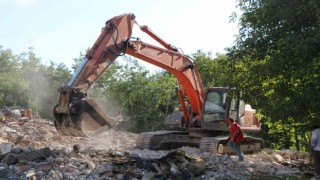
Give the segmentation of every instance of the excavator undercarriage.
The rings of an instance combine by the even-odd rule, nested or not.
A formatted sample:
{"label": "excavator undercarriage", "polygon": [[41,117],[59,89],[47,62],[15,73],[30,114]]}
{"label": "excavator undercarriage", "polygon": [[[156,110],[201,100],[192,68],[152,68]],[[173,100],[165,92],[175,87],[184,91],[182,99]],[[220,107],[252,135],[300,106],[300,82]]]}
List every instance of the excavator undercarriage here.
{"label": "excavator undercarriage", "polygon": [[[215,136],[211,137],[203,136],[205,137],[193,136],[187,132],[177,131],[158,131],[156,132],[148,132],[139,134],[138,139],[137,137],[136,147],[140,149],[163,150],[169,150],[179,148],[185,146],[201,148],[199,149],[204,152],[224,154],[234,154],[235,150],[227,146],[229,136]],[[244,136],[245,140],[240,147],[243,153],[254,153],[260,151],[264,146],[264,140],[250,136]]]}

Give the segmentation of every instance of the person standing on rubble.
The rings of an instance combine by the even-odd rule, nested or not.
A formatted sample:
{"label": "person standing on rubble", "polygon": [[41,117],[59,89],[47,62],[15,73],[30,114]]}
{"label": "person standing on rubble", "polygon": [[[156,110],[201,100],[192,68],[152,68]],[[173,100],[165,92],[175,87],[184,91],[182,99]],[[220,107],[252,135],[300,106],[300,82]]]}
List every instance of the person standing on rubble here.
{"label": "person standing on rubble", "polygon": [[320,126],[316,125],[314,127],[313,125],[310,143],[311,153],[313,160],[314,165],[317,175],[320,175]]}
{"label": "person standing on rubble", "polygon": [[244,140],[244,137],[241,128],[238,123],[234,121],[235,120],[230,117],[226,119],[226,123],[230,125],[230,139],[227,144],[227,145],[233,149],[234,149],[237,154],[239,158],[239,161],[243,161],[244,160],[244,156],[242,151],[241,150],[240,146],[241,144]]}

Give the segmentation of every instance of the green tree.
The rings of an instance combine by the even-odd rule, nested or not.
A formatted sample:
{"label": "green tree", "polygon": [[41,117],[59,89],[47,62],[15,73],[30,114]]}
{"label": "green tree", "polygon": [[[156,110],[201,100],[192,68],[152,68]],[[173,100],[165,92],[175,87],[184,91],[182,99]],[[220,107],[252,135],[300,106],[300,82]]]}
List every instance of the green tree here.
{"label": "green tree", "polygon": [[[319,28],[320,22],[319,16],[320,12],[320,2],[315,0],[303,1],[299,0],[285,1],[263,0],[240,0],[239,7],[243,13],[240,18],[240,24],[239,34],[236,44],[228,50],[228,56],[233,62],[233,68],[237,73],[234,83],[245,91],[244,97],[252,104],[264,114],[268,116],[269,124],[288,136],[281,141],[284,148],[289,148],[293,142],[296,150],[306,150],[305,143],[303,145],[299,143],[305,140],[309,125],[317,122],[319,118],[320,98],[319,83],[320,79],[320,64],[318,51],[320,44]],[[281,125],[273,126],[281,121]]]}
{"label": "green tree", "polygon": [[19,57],[20,60],[21,76],[27,84],[28,88],[27,95],[28,93],[28,106],[32,108],[35,114],[43,118],[52,118],[52,111],[55,104],[57,104],[59,96],[57,89],[62,86],[66,85],[71,76],[69,71],[67,67],[63,64],[56,64],[52,62],[47,66],[41,63],[41,58],[36,57],[35,53],[34,53],[32,47],[28,53],[22,53]]}
{"label": "green tree", "polygon": [[27,103],[28,97],[26,96],[27,88],[25,81],[21,78],[21,74],[19,62],[20,62],[19,58],[16,54],[15,56],[10,49],[4,49],[3,46],[0,46],[0,102],[2,106],[13,106],[20,105],[24,106],[28,104]]}
{"label": "green tree", "polygon": [[211,52],[206,53],[201,51],[202,50],[198,50],[196,53],[192,54],[192,58],[193,58],[198,70],[202,80],[203,85],[205,88],[217,86],[225,87],[226,86],[232,86],[230,78],[232,78],[233,72],[232,74],[231,69],[229,63],[225,54],[217,54],[215,58],[212,58],[212,56]]}
{"label": "green tree", "polygon": [[[115,116],[119,113],[121,113],[126,121],[122,121],[118,127],[118,128],[136,132],[159,130],[164,127],[164,120],[173,101],[174,101],[176,81],[174,77],[166,72],[162,71],[154,74],[153,75],[140,64],[138,60],[126,55],[118,58],[116,61],[112,63],[94,84],[88,92],[88,97],[96,99],[103,107],[106,112],[111,116]],[[79,68],[84,59],[84,54],[81,52],[79,57],[74,59],[75,62],[73,66],[74,73]]]}
{"label": "green tree", "polygon": [[[121,111],[128,121],[121,122],[121,127],[125,127],[128,131],[138,132],[158,130],[164,127],[164,121],[171,98],[175,92],[175,78],[164,72],[160,72],[150,76],[150,73],[139,64],[137,60],[126,57],[124,63],[114,62],[102,77],[98,81],[96,86],[92,91],[97,92],[96,87],[99,89],[101,95],[104,95],[106,100],[110,101],[112,105],[109,104],[109,108],[114,111],[116,110]],[[108,107],[108,102],[104,104]]]}
{"label": "green tree", "polygon": [[65,86],[71,78],[71,71],[65,64],[61,63],[57,64],[52,62],[47,66],[43,66],[39,72],[37,73],[41,74],[41,80],[43,80],[40,85],[38,81],[39,86],[37,91],[42,90],[40,91],[45,91],[45,93],[38,93],[34,95],[39,98],[39,102],[41,107],[41,111],[39,113],[40,116],[44,118],[50,118],[50,120],[53,116],[52,112],[54,107],[58,102],[59,96],[58,88]]}
{"label": "green tree", "polygon": [[5,49],[0,45],[0,62],[1,66],[0,75],[0,103],[4,106],[20,106],[23,108],[31,108],[34,110],[34,114],[43,118],[52,118],[52,110],[55,104],[57,103],[59,95],[57,91],[57,88],[64,85],[71,78],[68,68],[63,64],[57,65],[51,62],[49,66],[43,65],[40,58],[37,58],[31,47],[28,52],[22,53],[18,55],[14,55],[10,49]]}

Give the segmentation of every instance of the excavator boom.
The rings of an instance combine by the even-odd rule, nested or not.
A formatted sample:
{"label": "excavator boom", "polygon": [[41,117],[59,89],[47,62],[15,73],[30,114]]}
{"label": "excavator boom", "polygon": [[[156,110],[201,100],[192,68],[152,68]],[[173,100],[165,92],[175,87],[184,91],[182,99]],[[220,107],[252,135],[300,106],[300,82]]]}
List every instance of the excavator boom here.
{"label": "excavator boom", "polygon": [[[114,118],[105,113],[97,102],[92,99],[85,98],[89,89],[118,57],[127,54],[162,68],[172,73],[177,79],[180,101],[184,113],[185,121],[188,121],[190,116],[184,103],[184,92],[188,97],[193,111],[196,115],[197,119],[201,119],[204,100],[205,95],[199,73],[193,62],[177,50],[173,45],[169,44],[154,33],[146,26],[140,26],[135,20],[134,14],[124,14],[112,18],[105,23],[100,35],[86,55],[84,60],[80,67],[67,85],[59,89],[60,96],[59,101],[53,110],[55,119],[55,127],[61,134],[73,136],[80,136],[84,137],[97,134],[111,127],[115,124]],[[159,47],[149,44],[143,42],[138,39],[131,37],[134,24],[138,25],[140,29],[164,47],[164,48]],[[185,124],[190,124],[187,122]]]}
{"label": "excavator boom", "polygon": [[124,53],[126,49],[127,41],[131,37],[135,16],[132,14],[125,14],[118,16],[116,16],[106,22],[104,27],[103,27],[100,35],[86,55],[84,60],[80,67],[67,85],[59,89],[60,96],[58,104],[54,108],[53,112],[55,119],[54,123],[56,128],[59,133],[64,135],[85,137],[94,135],[111,127],[115,123],[114,119],[104,112],[99,104],[95,100],[86,98],[89,89],[99,78],[106,69],[114,62],[116,58]]}
{"label": "excavator boom", "polygon": [[193,111],[200,116],[202,115],[202,108],[204,100],[204,93],[202,83],[198,71],[193,62],[188,59],[188,58],[180,53],[160,48],[159,47],[144,43],[140,41],[129,41],[129,47],[126,52],[130,55],[162,68],[175,75],[178,81],[182,86],[189,99],[191,107],[195,110]]}

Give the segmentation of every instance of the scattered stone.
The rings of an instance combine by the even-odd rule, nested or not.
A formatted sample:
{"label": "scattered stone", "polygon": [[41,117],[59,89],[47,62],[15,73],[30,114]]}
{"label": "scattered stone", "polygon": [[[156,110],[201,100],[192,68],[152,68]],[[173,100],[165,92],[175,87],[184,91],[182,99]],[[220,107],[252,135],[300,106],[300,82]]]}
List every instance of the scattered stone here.
{"label": "scattered stone", "polygon": [[246,154],[245,162],[239,162],[237,156],[233,155],[209,154],[211,153],[201,152],[198,148],[184,147],[171,151],[156,151],[135,149],[135,140],[138,135],[133,133],[118,131],[112,129],[94,138],[78,138],[59,135],[56,131],[52,122],[40,119],[31,119],[23,124],[18,124],[21,120],[6,122],[0,121],[0,177],[7,179],[131,179],[135,180],[142,179],[226,179],[286,179],[286,177],[295,177],[300,178],[308,176],[309,179],[313,177],[313,171],[306,154],[288,150],[276,150],[265,149],[258,153],[252,154]]}
{"label": "scattered stone", "polygon": [[276,162],[281,164],[283,160],[283,157],[281,155],[277,154],[273,154],[273,157]]}
{"label": "scattered stone", "polygon": [[0,146],[0,154],[6,154],[12,151],[14,146],[13,145],[12,143],[1,143]]}
{"label": "scattered stone", "polygon": [[0,111],[0,122],[4,122],[6,119],[4,115],[4,113],[3,115]]}
{"label": "scattered stone", "polygon": [[189,170],[189,171],[196,175],[198,175],[202,174],[202,173],[206,168],[206,163],[203,161],[198,161],[200,162],[190,163],[185,167]]}
{"label": "scattered stone", "polygon": [[77,144],[73,146],[73,150],[75,153],[79,153],[80,149],[80,145]]}
{"label": "scattered stone", "polygon": [[25,153],[29,153],[33,151],[32,150],[30,147],[22,147],[22,151]]}
{"label": "scattered stone", "polygon": [[36,175],[36,173],[34,169],[31,169],[27,172],[26,177],[30,177],[29,178]]}
{"label": "scattered stone", "polygon": [[95,169],[96,165],[95,166],[94,162],[87,160],[86,162],[89,169],[91,170]]}

